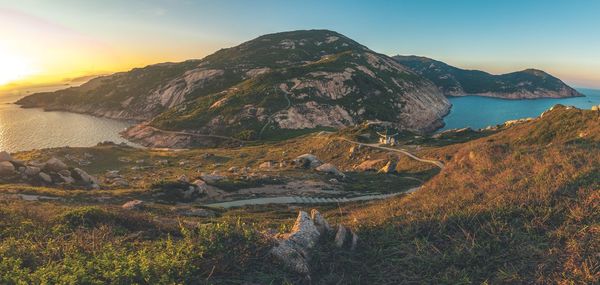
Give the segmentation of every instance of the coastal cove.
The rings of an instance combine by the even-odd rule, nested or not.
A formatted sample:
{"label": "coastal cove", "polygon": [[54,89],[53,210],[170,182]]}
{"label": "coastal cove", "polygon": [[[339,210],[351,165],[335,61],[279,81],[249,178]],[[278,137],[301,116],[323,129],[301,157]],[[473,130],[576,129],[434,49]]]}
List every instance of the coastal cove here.
{"label": "coastal cove", "polygon": [[0,150],[11,152],[47,148],[70,146],[74,147],[79,146],[85,147],[93,146],[102,141],[112,141],[116,143],[128,142],[118,134],[131,125],[132,122],[95,117],[88,115],[65,112],[46,112],[40,108],[25,109],[12,103],[24,95],[5,92],[0,92]]}
{"label": "coastal cove", "polygon": [[[134,124],[134,122],[97,117],[89,115],[58,111],[47,112],[40,108],[22,108],[12,103],[25,95],[5,92],[0,94],[0,149],[12,152],[36,149],[69,146],[92,146],[103,141],[112,141],[116,143],[130,143],[118,133]],[[600,104],[600,90],[586,89],[577,89],[586,96],[562,99],[538,99],[510,100],[478,96],[449,97],[452,107],[450,113],[444,118],[445,126],[438,131],[469,127],[477,129],[495,125],[511,120],[538,116],[544,111],[557,104],[569,105],[588,110],[591,106]],[[49,91],[46,87],[43,91]],[[38,92],[43,90],[34,90]]]}
{"label": "coastal cove", "polygon": [[574,106],[581,109],[590,109],[592,106],[600,104],[600,90],[590,89],[576,89],[586,96],[560,99],[548,99],[550,98],[534,99],[510,100],[472,95],[461,97],[449,97],[452,107],[450,113],[444,118],[445,126],[440,131],[469,127],[474,129],[478,129],[501,124],[507,121],[538,116],[545,111],[557,104],[561,104],[567,106]]}

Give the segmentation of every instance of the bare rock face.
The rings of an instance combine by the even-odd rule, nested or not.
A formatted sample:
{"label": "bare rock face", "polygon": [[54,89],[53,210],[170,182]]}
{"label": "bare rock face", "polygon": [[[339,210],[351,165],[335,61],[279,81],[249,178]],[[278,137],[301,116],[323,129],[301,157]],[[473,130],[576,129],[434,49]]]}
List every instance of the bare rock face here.
{"label": "bare rock face", "polygon": [[350,125],[354,125],[355,121],[348,111],[338,105],[317,104],[314,100],[303,104],[293,106],[290,108],[277,114],[274,119],[281,129],[294,129],[315,128],[319,126],[341,128]]}

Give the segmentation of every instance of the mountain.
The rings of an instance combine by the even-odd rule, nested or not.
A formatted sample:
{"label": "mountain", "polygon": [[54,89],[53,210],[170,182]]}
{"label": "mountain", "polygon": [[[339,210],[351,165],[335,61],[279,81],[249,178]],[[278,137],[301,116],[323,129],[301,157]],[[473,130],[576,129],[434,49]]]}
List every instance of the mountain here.
{"label": "mountain", "polygon": [[271,139],[283,138],[316,130],[341,128],[369,120],[391,122],[398,128],[421,132],[431,131],[443,125],[442,118],[449,110],[450,104],[433,83],[387,56],[379,54],[336,32],[325,30],[304,30],[265,35],[231,48],[223,49],[200,60],[191,60],[179,63],[163,63],[94,79],[84,85],[55,92],[34,94],[16,102],[24,107],[42,107],[48,110],[64,110],[114,118],[143,120],[147,122],[131,129],[125,135],[143,144],[158,146],[181,146],[203,144],[210,139],[231,137],[242,140]]}
{"label": "mountain", "polygon": [[564,83],[559,79],[541,70],[531,69],[500,75],[494,75],[478,70],[466,70],[451,66],[445,63],[424,57],[412,56],[402,56],[398,55],[393,57],[398,62],[434,82],[443,93],[448,96],[461,96],[472,94],[509,99],[559,98],[584,96]]}

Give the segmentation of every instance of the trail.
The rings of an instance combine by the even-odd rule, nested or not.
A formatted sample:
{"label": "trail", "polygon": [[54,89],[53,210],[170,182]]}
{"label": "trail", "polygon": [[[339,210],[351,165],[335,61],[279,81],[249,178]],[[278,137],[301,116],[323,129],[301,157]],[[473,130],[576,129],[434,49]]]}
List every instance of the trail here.
{"label": "trail", "polygon": [[340,198],[330,198],[295,196],[268,197],[262,198],[246,199],[215,203],[203,205],[209,207],[217,207],[228,208],[252,205],[281,204],[313,204],[336,203],[342,203],[360,201],[380,200],[389,198],[404,194],[409,194],[416,191],[421,187],[416,187],[402,192],[387,194],[378,194],[361,196],[348,198],[344,197]]}
{"label": "trail", "polygon": [[[271,121],[275,115],[284,110],[286,110],[290,108],[291,106],[291,101],[288,96],[288,92],[286,91],[284,91],[284,96],[288,104],[287,105],[284,109],[276,112],[267,118],[267,122],[265,124],[261,129],[258,135],[258,140],[262,139],[262,135],[264,131],[265,131],[267,127],[271,122]],[[291,88],[295,88],[295,86]]]}
{"label": "trail", "polygon": [[432,164],[442,169],[444,168],[444,164],[442,162],[435,160],[424,159],[416,156],[409,152],[405,150],[387,147],[384,147],[377,144],[370,144],[362,143],[344,138],[339,138],[339,139],[361,146],[369,147],[390,151],[400,153],[405,155],[413,159],[421,162],[428,163]]}
{"label": "trail", "polygon": [[146,126],[148,127],[155,131],[165,133],[167,134],[182,135],[197,137],[216,138],[228,140],[232,140],[238,142],[243,142],[242,140],[231,137],[216,135],[202,134],[183,132],[185,131],[171,131],[159,129],[155,127],[151,126]]}

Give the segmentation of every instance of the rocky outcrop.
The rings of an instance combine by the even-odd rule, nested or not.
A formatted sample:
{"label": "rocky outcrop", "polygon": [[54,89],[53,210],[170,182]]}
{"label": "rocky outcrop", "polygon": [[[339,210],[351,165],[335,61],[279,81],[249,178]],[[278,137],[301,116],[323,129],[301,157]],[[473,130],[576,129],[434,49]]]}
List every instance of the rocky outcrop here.
{"label": "rocky outcrop", "polygon": [[[307,212],[300,211],[290,233],[283,236],[271,250],[270,252],[273,257],[287,268],[297,273],[307,276],[310,274],[310,265],[311,253],[317,246],[321,242],[327,242],[326,238],[332,238],[333,232],[331,227],[325,219],[316,209],[312,209],[310,217]],[[358,240],[358,236],[343,225],[338,225],[338,229],[333,240],[338,249],[346,246],[352,250],[356,248]]]}
{"label": "rocky outcrop", "polygon": [[8,153],[0,153],[0,162],[0,182],[9,183],[25,183],[34,185],[61,186],[68,188],[100,189],[98,180],[80,168],[72,168],[68,166],[61,160],[55,157],[50,158],[47,162],[41,163],[34,161],[25,162],[14,160]]}
{"label": "rocky outcrop", "polygon": [[396,173],[397,162],[393,160],[389,160],[378,172],[378,173],[382,173],[387,174]]}
{"label": "rocky outcrop", "polygon": [[372,160],[366,160],[361,163],[360,164],[355,166],[354,169],[360,171],[378,171],[382,167],[385,165],[386,161],[385,159],[376,159]]}

